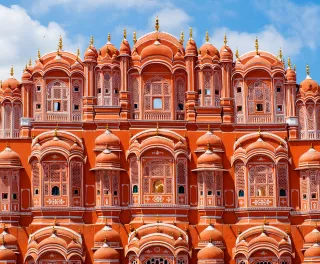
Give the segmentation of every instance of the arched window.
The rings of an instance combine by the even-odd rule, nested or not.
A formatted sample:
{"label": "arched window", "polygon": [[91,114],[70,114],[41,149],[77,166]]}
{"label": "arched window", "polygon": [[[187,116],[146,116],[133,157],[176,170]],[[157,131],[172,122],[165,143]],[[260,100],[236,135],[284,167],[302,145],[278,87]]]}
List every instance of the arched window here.
{"label": "arched window", "polygon": [[253,83],[249,86],[248,93],[248,121],[251,123],[269,123],[272,121],[271,116],[271,96],[270,87],[265,83],[261,81],[258,81]]}
{"label": "arched window", "polygon": [[58,186],[54,186],[53,188],[52,186],[52,190],[51,194],[54,196],[59,196],[60,194],[60,190]]}
{"label": "arched window", "polygon": [[249,170],[250,192],[250,196],[253,197],[262,197],[266,196],[271,197],[275,194],[273,193],[274,189],[274,180],[273,169],[272,165],[251,165],[250,169]]}
{"label": "arched window", "polygon": [[156,77],[151,79],[146,83],[144,91],[144,119],[150,120],[151,119],[162,120],[166,120],[171,119],[172,115],[171,110],[171,102],[172,98],[171,93],[171,88],[168,82],[164,78]]}
{"label": "arched window", "polygon": [[242,82],[238,81],[235,85],[234,88],[235,106],[235,111],[236,119],[237,123],[244,123],[244,116],[243,99],[243,87]]}
{"label": "arched window", "polygon": [[185,101],[185,83],[183,79],[182,78],[178,78],[176,81],[175,89],[176,91],[176,110],[177,114],[176,119],[178,120],[182,120],[184,119]]}
{"label": "arched window", "polygon": [[133,187],[133,193],[138,193],[138,187],[139,186],[135,185]]}
{"label": "arched window", "polygon": [[137,77],[135,77],[131,76],[130,81],[131,103],[133,115],[133,119],[139,119],[140,117],[139,113],[140,105],[140,99],[139,82]]}
{"label": "arched window", "polygon": [[69,91],[67,86],[64,82],[57,80],[59,81],[54,81],[49,84],[47,90],[47,102],[46,106],[47,118],[48,121],[67,121],[69,117]]}
{"label": "arched window", "polygon": [[179,186],[178,192],[180,193],[178,194],[184,194],[185,190],[184,191],[184,186]]}

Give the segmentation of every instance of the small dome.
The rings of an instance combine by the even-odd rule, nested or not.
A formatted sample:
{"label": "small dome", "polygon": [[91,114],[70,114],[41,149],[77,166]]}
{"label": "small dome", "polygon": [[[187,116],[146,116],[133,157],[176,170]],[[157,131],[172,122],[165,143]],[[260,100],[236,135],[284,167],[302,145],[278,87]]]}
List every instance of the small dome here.
{"label": "small dome", "polygon": [[211,259],[209,260],[216,259],[224,259],[224,255],[223,251],[219,248],[215,246],[211,243],[208,243],[206,247],[202,248],[198,253],[197,256],[199,260],[206,260]]}
{"label": "small dome", "polygon": [[320,152],[319,152],[312,147],[299,158],[299,167],[300,169],[307,168],[320,168]]}
{"label": "small dome", "polygon": [[220,51],[220,59],[223,60],[233,60],[233,53],[230,47],[226,45],[222,47]]}
{"label": "small dome", "polygon": [[21,163],[19,155],[8,146],[1,152],[0,153],[0,168],[19,168],[21,167]]}
{"label": "small dome", "polygon": [[16,255],[12,250],[8,249],[3,245],[1,246],[0,247],[0,260],[3,261],[15,261],[17,260],[17,256]]}
{"label": "small dome", "polygon": [[259,235],[259,236],[252,239],[248,244],[249,248],[251,245],[265,243],[269,243],[274,244],[276,242],[275,239],[272,238],[267,235],[263,232]]}
{"label": "small dome", "polygon": [[105,242],[104,245],[100,248],[94,253],[94,260],[114,260],[119,259],[119,255],[118,251],[114,249],[109,247]]}
{"label": "small dome", "polygon": [[131,51],[129,42],[125,39],[123,39],[122,43],[121,41],[120,50],[120,54],[125,54],[130,55]]}
{"label": "small dome", "polygon": [[305,243],[310,244],[314,244],[319,242],[320,240],[320,234],[319,230],[315,228],[316,229],[314,229],[304,237],[304,239]]}
{"label": "small dome", "polygon": [[117,57],[119,54],[119,52],[117,48],[109,41],[104,45],[104,46],[100,48],[100,56],[103,58],[108,57],[113,58],[111,57],[115,54]]}
{"label": "small dome", "polygon": [[219,60],[220,56],[219,52],[216,47],[215,47],[209,42],[207,42],[200,47],[201,56],[205,56],[203,55],[207,54],[212,57],[213,60]]}
{"label": "small dome", "polygon": [[102,134],[97,137],[95,141],[95,145],[97,147],[95,148],[104,149],[107,147],[111,149],[115,148],[119,148],[120,144],[120,142],[119,138],[112,133],[109,129],[105,129],[107,130]]}
{"label": "small dome", "polygon": [[211,168],[222,168],[222,160],[220,156],[218,154],[214,153],[209,149],[199,157],[197,162],[198,168],[202,167]]}
{"label": "small dome", "polygon": [[318,92],[319,90],[319,86],[317,82],[312,79],[308,74],[305,80],[304,80],[300,83],[300,87],[299,89],[300,93],[313,93],[313,94]]}
{"label": "small dome", "polygon": [[273,146],[268,143],[264,141],[263,140],[260,136],[257,141],[249,145],[246,150],[247,153],[251,151],[251,150],[262,149],[268,150],[274,152],[275,150]]}
{"label": "small dome", "polygon": [[[5,243],[5,245],[11,245],[9,246],[15,245],[16,247],[17,243],[17,238],[11,234],[10,234],[5,231],[3,231],[0,235],[0,241],[4,241]],[[3,240],[2,238],[3,235]]]}
{"label": "small dome", "polygon": [[189,39],[186,46],[186,55],[192,55],[197,56],[197,46],[194,40],[193,39]]}
{"label": "small dome", "polygon": [[296,73],[293,69],[289,68],[286,70],[286,80],[290,82],[296,82]]}
{"label": "small dome", "polygon": [[304,256],[306,258],[319,258],[320,256],[320,247],[318,243],[315,243],[314,245],[309,248],[305,251]]}
{"label": "small dome", "polygon": [[176,246],[174,247],[187,247],[188,245],[187,241],[185,241],[181,236],[176,240],[174,245]]}
{"label": "small dome", "polygon": [[223,237],[222,233],[211,225],[210,225],[204,229],[200,234],[200,241],[203,242],[208,242],[212,240],[213,241],[223,241]]}
{"label": "small dome", "polygon": [[51,235],[51,236],[41,241],[38,245],[39,249],[44,246],[46,246],[50,244],[53,245],[58,245],[64,247],[62,248],[67,248],[67,244],[66,244],[65,240],[62,239],[58,237],[54,234]]}
{"label": "small dome", "polygon": [[84,55],[85,60],[97,60],[98,56],[98,53],[96,49],[93,45],[89,45],[89,46],[86,51]]}
{"label": "small dome", "polygon": [[12,90],[19,87],[20,86],[20,82],[17,80],[12,76],[11,77],[4,81],[3,81],[2,85],[2,89],[4,90],[8,88]]}
{"label": "small dome", "polygon": [[26,69],[23,71],[22,80],[29,80],[31,78],[31,74],[28,69]]}
{"label": "small dome", "polygon": [[209,131],[207,133],[198,138],[198,139],[196,142],[198,149],[206,150],[209,143],[210,147],[221,149],[222,147],[222,143],[220,138],[212,133],[213,132]]}
{"label": "small dome", "polygon": [[113,153],[108,149],[106,149],[100,153],[96,158],[95,168],[91,169],[93,170],[106,169],[120,169],[120,163],[119,158],[117,154]]}
{"label": "small dome", "polygon": [[77,249],[82,249],[82,246],[78,243],[74,240],[76,239],[74,239],[68,244],[67,249],[69,250],[70,249],[74,249],[79,248]]}
{"label": "small dome", "polygon": [[166,45],[161,44],[161,40],[155,40],[155,42],[153,44],[146,47],[141,51],[140,55],[142,60],[148,57],[155,56],[163,56],[169,58],[171,61],[173,58],[173,51]]}
{"label": "small dome", "polygon": [[118,233],[111,227],[106,225],[99,231],[94,235],[94,242],[97,243],[101,243],[105,241],[110,242],[120,242],[120,237]]}

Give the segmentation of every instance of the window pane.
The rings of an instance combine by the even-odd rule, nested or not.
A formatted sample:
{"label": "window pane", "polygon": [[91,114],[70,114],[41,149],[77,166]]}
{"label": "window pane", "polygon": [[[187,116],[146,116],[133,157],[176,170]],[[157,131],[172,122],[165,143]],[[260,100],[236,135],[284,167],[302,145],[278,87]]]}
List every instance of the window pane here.
{"label": "window pane", "polygon": [[60,111],[60,102],[54,102],[54,111]]}
{"label": "window pane", "polygon": [[160,98],[156,98],[154,99],[153,100],[153,108],[156,109],[162,109],[162,99]]}

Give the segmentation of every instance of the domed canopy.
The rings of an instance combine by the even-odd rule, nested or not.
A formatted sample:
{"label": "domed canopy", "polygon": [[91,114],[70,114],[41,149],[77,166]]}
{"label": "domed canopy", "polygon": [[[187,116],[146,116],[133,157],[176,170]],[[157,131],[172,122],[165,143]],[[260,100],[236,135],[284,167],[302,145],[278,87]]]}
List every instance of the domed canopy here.
{"label": "domed canopy", "polygon": [[105,243],[104,243],[102,247],[97,250],[94,254],[94,260],[117,260],[119,259],[119,255],[118,251],[110,247]]}
{"label": "domed canopy", "polygon": [[209,55],[212,59],[213,60],[218,60],[220,59],[220,55],[219,52],[216,47],[215,47],[209,42],[207,42],[203,44],[200,48],[201,57],[202,56],[206,55],[205,54]]}
{"label": "domed canopy", "polygon": [[311,259],[315,258],[318,259],[320,256],[320,245],[317,243],[316,243],[311,247],[309,248],[305,251],[304,256],[306,258],[313,258]]}
{"label": "domed canopy", "polygon": [[193,170],[195,171],[206,170],[223,170],[222,162],[222,158],[217,154],[212,152],[209,147],[208,145],[208,148],[205,153],[201,154],[197,161],[197,169]]}
{"label": "domed canopy", "polygon": [[141,56],[141,60],[143,60],[148,57],[155,56],[161,56],[166,57],[171,60],[173,59],[173,51],[167,46],[162,44],[160,40],[156,40],[153,44],[143,49],[140,55]]}
{"label": "domed canopy", "polygon": [[8,88],[12,90],[19,87],[20,86],[20,82],[16,79],[13,76],[13,72],[12,74],[7,80],[3,81],[2,85],[2,89],[4,90]]}
{"label": "domed canopy", "polygon": [[215,242],[218,241],[224,241],[222,233],[211,225],[210,225],[204,229],[200,234],[200,241],[203,242],[209,242],[211,240]]}
{"label": "domed canopy", "polygon": [[299,92],[303,94],[315,94],[319,92],[319,86],[317,82],[313,80],[310,76],[306,76],[308,77],[300,83],[300,85]]}
{"label": "domed canopy", "polygon": [[17,244],[17,238],[11,234],[8,233],[4,230],[0,235],[0,241],[3,241],[5,245],[16,246]]}
{"label": "domed canopy", "polygon": [[119,54],[119,52],[117,48],[111,43],[111,38],[109,33],[108,36],[108,40],[106,44],[102,47],[100,49],[100,54],[101,58],[107,58],[105,57],[111,58],[115,53],[117,57]]}
{"label": "domed canopy", "polygon": [[91,37],[89,46],[88,47],[84,55],[84,59],[90,61],[96,61],[98,57],[98,53],[96,49],[93,44],[94,44],[94,42],[93,37]]}
{"label": "domed canopy", "polygon": [[217,136],[215,135],[209,130],[207,133],[199,137],[197,141],[196,140],[197,147],[197,151],[202,151],[204,152],[207,148],[208,144],[212,147],[214,151],[217,151],[222,152],[222,143],[221,139]]}
{"label": "domed canopy", "polygon": [[106,147],[111,150],[119,150],[120,148],[120,141],[118,137],[116,136],[107,128],[105,132],[97,137],[95,141],[95,150],[98,151],[102,151],[106,149]]}
{"label": "domed canopy", "polygon": [[306,152],[299,158],[299,165],[298,170],[317,168],[320,168],[320,152],[319,152],[313,148],[313,146],[311,146],[311,148]]}
{"label": "domed canopy", "polygon": [[124,170],[120,168],[120,161],[118,155],[112,152],[108,149],[105,149],[104,151],[99,154],[96,158],[96,162],[95,167],[90,170]]}
{"label": "domed canopy", "polygon": [[199,260],[214,260],[212,259],[218,260],[222,260],[224,259],[224,255],[223,251],[219,248],[215,246],[210,242],[209,242],[206,247],[202,248],[198,253],[197,256]]}
{"label": "domed canopy", "polygon": [[8,249],[3,245],[1,246],[0,247],[0,261],[15,261],[17,260],[17,256],[16,255],[12,250]]}
{"label": "domed canopy", "polygon": [[8,146],[1,152],[0,153],[0,168],[7,168],[18,169],[22,168],[20,159],[19,155],[15,152]]}
{"label": "domed canopy", "polygon": [[119,243],[120,241],[120,237],[118,233],[111,227],[106,225],[99,231],[94,235],[94,242],[97,243],[102,243],[105,241],[109,243]]}
{"label": "domed canopy", "polygon": [[123,39],[120,46],[120,54],[123,55],[130,55],[131,51],[129,42],[127,41],[129,40]]}
{"label": "domed canopy", "polygon": [[314,229],[304,237],[304,239],[305,243],[310,244],[314,244],[319,242],[320,240],[320,233],[318,229],[316,228]]}

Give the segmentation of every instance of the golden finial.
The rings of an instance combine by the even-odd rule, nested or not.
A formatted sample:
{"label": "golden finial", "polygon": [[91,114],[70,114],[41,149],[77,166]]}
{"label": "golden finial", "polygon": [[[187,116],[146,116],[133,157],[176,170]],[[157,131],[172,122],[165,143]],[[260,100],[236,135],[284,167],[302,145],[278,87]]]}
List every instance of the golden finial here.
{"label": "golden finial", "polygon": [[9,144],[10,143],[6,142],[6,148],[9,148]]}
{"label": "golden finial", "polygon": [[56,226],[57,222],[56,217],[54,217],[54,226]]}
{"label": "golden finial", "polygon": [[191,27],[190,28],[189,32],[190,40],[192,40],[193,35],[193,31]]}
{"label": "golden finial", "polygon": [[159,216],[157,213],[157,223],[160,223]]}
{"label": "golden finial", "polygon": [[308,63],[306,66],[306,71],[307,75],[310,75],[310,69]]}
{"label": "golden finial", "polygon": [[261,130],[259,125],[258,132],[259,137],[261,137]]}
{"label": "golden finial", "polygon": [[137,41],[136,32],[134,30],[133,37],[133,39],[134,45]]}
{"label": "golden finial", "polygon": [[281,47],[280,47],[278,56],[281,61],[283,57],[283,55],[282,51]]}
{"label": "golden finial", "polygon": [[109,126],[107,122],[106,126],[106,130],[109,130]]}
{"label": "golden finial", "polygon": [[57,55],[60,56],[60,50],[61,49],[57,48]]}
{"label": "golden finial", "polygon": [[38,47],[38,53],[37,54],[39,60],[41,57],[40,49]]}
{"label": "golden finial", "polygon": [[108,42],[111,42],[111,35],[112,34],[108,33],[108,39],[107,37]]}
{"label": "golden finial", "polygon": [[58,123],[54,131],[54,136],[57,137],[58,133]]}
{"label": "golden finial", "polygon": [[291,61],[289,56],[288,59],[288,66],[291,70]]}
{"label": "golden finial", "polygon": [[157,136],[159,132],[159,123],[157,121],[156,134]]}
{"label": "golden finial", "polygon": [[259,44],[258,39],[256,36],[255,42],[255,46],[256,54],[259,55]]}
{"label": "golden finial", "polygon": [[199,47],[198,52],[198,54],[201,55],[201,49]]}
{"label": "golden finial", "polygon": [[104,242],[106,245],[107,239],[107,237],[104,238]]}
{"label": "golden finial", "polygon": [[29,61],[29,65],[31,68],[32,64],[32,59],[30,57]]}
{"label": "golden finial", "polygon": [[264,218],[263,224],[266,225],[267,223],[265,215]]}
{"label": "golden finial", "polygon": [[212,237],[209,238],[209,243],[212,243]]}
{"label": "golden finial", "polygon": [[55,234],[55,226],[53,226],[52,229],[52,234]]}
{"label": "golden finial", "polygon": [[226,48],[227,44],[227,37],[225,32],[224,37],[224,45]]}
{"label": "golden finial", "polygon": [[263,223],[262,228],[262,233],[266,232],[265,231],[265,225]]}
{"label": "golden finial", "polygon": [[4,236],[2,233],[2,245],[4,246],[5,245]]}
{"label": "golden finial", "polygon": [[80,56],[80,49],[78,47],[77,52],[77,60]]}
{"label": "golden finial", "polygon": [[184,32],[182,31],[180,35],[180,43],[183,44],[184,42]]}
{"label": "golden finial", "polygon": [[128,38],[127,37],[127,33],[126,28],[124,28],[123,35],[124,39]]}
{"label": "golden finial", "polygon": [[207,30],[206,33],[206,42],[209,42],[209,35]]}
{"label": "golden finial", "polygon": [[207,129],[207,130],[209,133],[211,129],[210,128],[210,124],[208,124]]}
{"label": "golden finial", "polygon": [[13,65],[10,70],[10,76],[13,76],[14,74],[14,70]]}
{"label": "golden finial", "polygon": [[208,141],[207,146],[207,150],[210,150],[210,143]]}
{"label": "golden finial", "polygon": [[235,55],[238,60],[239,58],[239,53],[238,48],[236,48],[236,52]]}
{"label": "golden finial", "polygon": [[156,31],[159,31],[160,26],[159,25],[159,20],[157,15],[155,23],[155,27]]}
{"label": "golden finial", "polygon": [[61,34],[60,36],[58,45],[58,49],[61,50],[63,49],[63,42]]}
{"label": "golden finial", "polygon": [[90,38],[90,47],[94,45],[94,39],[92,35]]}
{"label": "golden finial", "polygon": [[28,70],[27,65],[26,63],[25,68],[24,70],[27,71]]}
{"label": "golden finial", "polygon": [[313,149],[314,149],[314,146],[312,141],[311,144],[310,148]]}
{"label": "golden finial", "polygon": [[296,71],[296,64],[294,64],[294,71]]}

